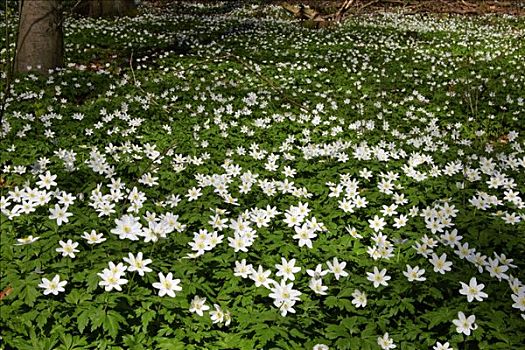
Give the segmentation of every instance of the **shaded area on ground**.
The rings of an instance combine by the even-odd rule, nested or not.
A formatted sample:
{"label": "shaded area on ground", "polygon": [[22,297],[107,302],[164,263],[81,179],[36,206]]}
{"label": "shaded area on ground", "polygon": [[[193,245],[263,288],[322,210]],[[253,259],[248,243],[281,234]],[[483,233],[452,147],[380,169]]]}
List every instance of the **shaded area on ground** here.
{"label": "shaded area on ground", "polygon": [[[453,0],[420,1],[416,0],[355,0],[353,6],[348,12],[351,13],[367,13],[381,11],[400,11],[407,14],[426,13],[451,13],[468,15],[497,14],[525,15],[525,1],[475,1]],[[289,0],[284,2],[288,4],[303,4],[315,9],[324,14],[334,13],[341,5],[343,1],[315,0]],[[282,4],[284,1],[271,1],[276,4]]]}

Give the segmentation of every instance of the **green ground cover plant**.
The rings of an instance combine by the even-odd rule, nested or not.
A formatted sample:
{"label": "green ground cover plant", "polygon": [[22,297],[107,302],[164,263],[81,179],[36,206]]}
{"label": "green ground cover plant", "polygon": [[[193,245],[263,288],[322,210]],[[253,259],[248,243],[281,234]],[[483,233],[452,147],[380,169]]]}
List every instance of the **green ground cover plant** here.
{"label": "green ground cover plant", "polygon": [[[162,7],[142,6],[137,17],[108,20],[66,18],[66,67],[46,76],[18,76],[6,90],[4,78],[1,83],[5,112],[0,128],[0,218],[1,222],[0,271],[0,347],[4,349],[476,349],[524,349],[525,339],[525,209],[525,95],[525,27],[523,19],[509,16],[406,16],[389,13],[352,17],[341,25],[321,30],[305,29],[275,6],[251,5],[236,8],[227,3],[180,2]],[[0,51],[1,63],[5,69],[11,46]],[[1,32],[15,27],[15,23],[0,23]]]}

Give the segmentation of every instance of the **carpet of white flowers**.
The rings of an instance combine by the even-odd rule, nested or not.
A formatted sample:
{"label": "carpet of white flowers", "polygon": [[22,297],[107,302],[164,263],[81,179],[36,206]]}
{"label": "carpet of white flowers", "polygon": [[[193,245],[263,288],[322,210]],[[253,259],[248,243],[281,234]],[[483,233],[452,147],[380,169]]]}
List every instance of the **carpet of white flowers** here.
{"label": "carpet of white flowers", "polygon": [[[143,7],[139,16],[112,20],[70,19],[66,21],[66,67],[43,78],[35,74],[18,77],[3,94],[5,112],[0,131],[1,211],[0,348],[7,349],[460,349],[525,349],[525,20],[512,17],[409,16],[382,13],[350,18],[343,25],[321,30],[306,29],[273,6],[248,6],[237,8],[228,3],[205,5],[187,2],[161,8]],[[15,24],[0,24],[2,31]]]}

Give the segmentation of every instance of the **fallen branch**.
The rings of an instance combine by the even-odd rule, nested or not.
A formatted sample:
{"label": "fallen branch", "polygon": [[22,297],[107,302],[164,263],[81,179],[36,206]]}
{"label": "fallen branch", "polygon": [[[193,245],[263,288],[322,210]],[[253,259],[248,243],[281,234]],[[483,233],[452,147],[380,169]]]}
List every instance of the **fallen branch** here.
{"label": "fallen branch", "polygon": [[280,6],[283,8],[293,15],[295,18],[303,20],[322,20],[323,16],[317,11],[316,10],[306,6],[302,4],[298,5],[293,5],[285,3],[284,3]]}
{"label": "fallen branch", "polygon": [[342,19],[345,13],[351,8],[354,3],[355,0],[345,0],[345,1],[336,13],[334,18],[336,22],[340,22]]}
{"label": "fallen branch", "polygon": [[282,3],[281,7],[290,13],[296,18],[305,21],[311,21],[315,23],[317,28],[324,27],[326,26],[326,23],[337,23],[342,21],[345,15],[355,4],[355,0],[344,0],[342,4],[335,13],[324,15],[312,8],[306,6],[302,4],[294,5],[286,3]]}

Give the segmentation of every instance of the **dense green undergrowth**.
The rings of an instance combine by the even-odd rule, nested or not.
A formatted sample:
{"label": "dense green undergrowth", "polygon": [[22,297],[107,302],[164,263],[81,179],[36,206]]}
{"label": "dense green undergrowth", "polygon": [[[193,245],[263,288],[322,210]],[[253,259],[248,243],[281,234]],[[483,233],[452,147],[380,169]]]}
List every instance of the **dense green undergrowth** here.
{"label": "dense green undergrowth", "polygon": [[[0,133],[1,196],[0,347],[7,349],[390,349],[522,349],[525,343],[524,228],[525,155],[524,130],[525,52],[523,19],[508,17],[427,17],[381,14],[351,18],[341,26],[316,31],[303,28],[273,6],[234,7],[229,3],[206,5],[186,2],[160,8],[144,7],[138,17],[110,20],[66,19],[66,68],[43,78],[34,74],[16,77],[9,88]],[[0,52],[5,69],[8,49]]]}

